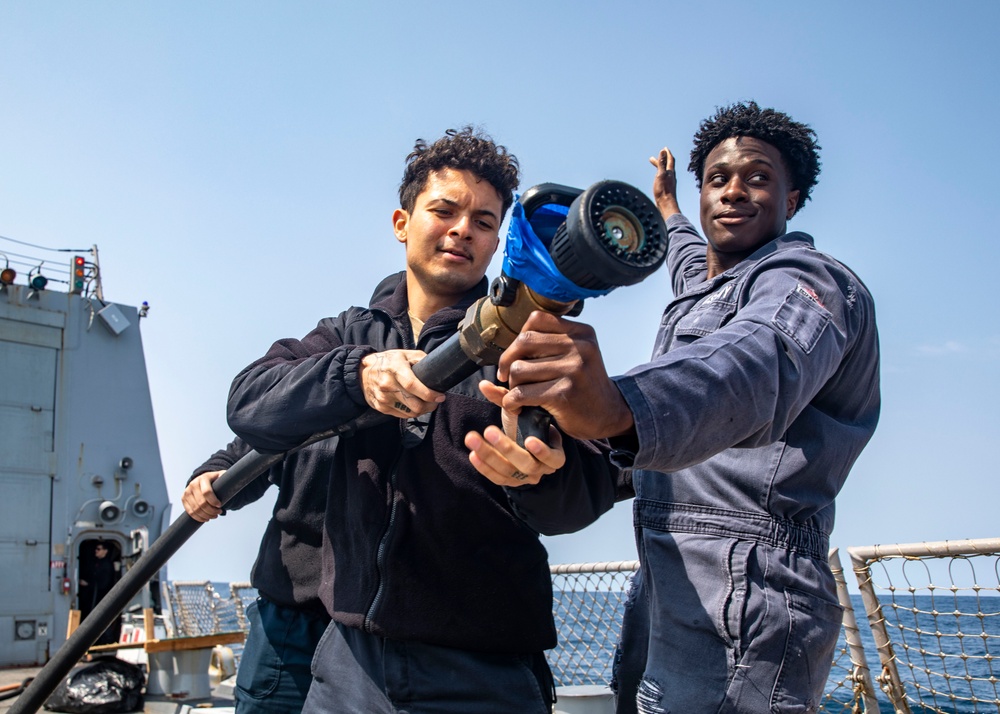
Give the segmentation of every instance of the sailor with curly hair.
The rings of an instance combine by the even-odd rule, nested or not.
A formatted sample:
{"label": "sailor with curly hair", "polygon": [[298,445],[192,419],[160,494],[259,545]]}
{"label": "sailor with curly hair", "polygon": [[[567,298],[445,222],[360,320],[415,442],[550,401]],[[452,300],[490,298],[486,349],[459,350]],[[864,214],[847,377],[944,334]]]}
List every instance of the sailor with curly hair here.
{"label": "sailor with curly hair", "polygon": [[[836,495],[876,426],[880,406],[878,341],[872,296],[858,277],[843,264],[816,249],[811,235],[785,230],[814,187],[820,166],[814,130],[782,113],[748,101],[723,108],[701,124],[689,164],[699,188],[702,238],[678,207],[673,155],[667,148],[650,160],[657,168],[653,191],[670,236],[668,264],[675,296],[663,313],[651,360],[613,379],[605,371],[594,330],[587,325],[535,312],[500,362],[498,377],[509,380],[510,392],[497,388],[493,396],[511,411],[530,404],[546,407],[566,434],[579,438],[610,438],[613,461],[633,470],[635,527],[641,568],[629,597],[615,663],[618,712],[808,712],[818,708],[839,632],[842,615],[827,558]],[[519,514],[544,523],[553,511],[520,496]]]}
{"label": "sailor with curly hair", "polygon": [[[547,555],[536,534],[518,518],[505,490],[479,477],[462,442],[467,433],[501,423],[501,410],[479,394],[478,382],[495,379],[495,367],[485,366],[444,394],[430,389],[416,377],[411,366],[454,334],[467,309],[488,292],[485,273],[499,242],[498,232],[519,180],[518,160],[487,136],[465,127],[432,142],[418,141],[408,158],[391,229],[405,252],[405,271],[385,278],[368,307],[357,306],[325,319],[304,338],[280,340],[234,379],[229,400],[229,423],[238,436],[260,451],[287,451],[314,434],[346,425],[372,408],[390,418],[341,436],[326,473],[325,515],[320,552],[318,594],[332,620],[318,644],[312,663],[313,679],[302,711],[312,714],[354,712],[423,714],[551,711],[553,684],[543,651],[556,645]],[[530,451],[494,431],[497,442],[509,448],[505,471],[535,480],[548,473],[554,483],[596,473],[606,480],[611,470],[607,448],[562,438],[553,430],[551,445],[528,439]]]}

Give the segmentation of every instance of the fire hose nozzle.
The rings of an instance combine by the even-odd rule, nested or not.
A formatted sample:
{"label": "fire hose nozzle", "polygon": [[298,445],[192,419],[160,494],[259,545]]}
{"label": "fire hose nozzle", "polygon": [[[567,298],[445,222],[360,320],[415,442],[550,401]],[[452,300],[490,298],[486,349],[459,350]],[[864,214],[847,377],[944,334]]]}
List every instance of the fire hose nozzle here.
{"label": "fire hose nozzle", "polygon": [[[475,372],[478,367],[498,363],[505,349],[513,343],[532,311],[539,310],[561,316],[578,313],[585,297],[603,295],[618,287],[638,283],[661,266],[667,253],[666,227],[653,201],[636,188],[618,181],[602,181],[585,190],[550,183],[532,187],[520,198],[512,218],[503,274],[492,283],[490,295],[470,306],[455,335],[414,366],[414,372],[424,384],[441,392]],[[519,418],[521,444],[528,434],[547,440],[549,418],[541,409],[525,408]]]}
{"label": "fire hose nozzle", "polygon": [[471,306],[459,326],[460,344],[464,353],[472,358],[478,365],[497,364],[503,352],[510,346],[533,311],[540,310],[557,315],[566,315],[578,306],[579,301],[563,302],[550,299],[540,295],[526,285],[502,274],[493,284],[490,297],[481,299]]}

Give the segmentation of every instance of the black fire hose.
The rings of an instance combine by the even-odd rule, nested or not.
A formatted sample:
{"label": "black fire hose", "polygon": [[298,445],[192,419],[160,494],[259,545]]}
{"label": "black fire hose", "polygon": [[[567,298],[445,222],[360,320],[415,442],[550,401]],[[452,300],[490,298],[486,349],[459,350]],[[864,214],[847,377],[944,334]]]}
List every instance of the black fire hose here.
{"label": "black fire hose", "polygon": [[[8,714],[35,714],[63,679],[99,637],[123,611],[132,599],[159,571],[180,548],[203,524],[183,511],[101,600],[28,685],[18,692],[20,696],[8,710]],[[242,457],[213,483],[214,492],[224,506],[244,488],[287,455],[314,443],[348,432],[367,428],[391,418],[372,409],[345,425],[313,436],[289,452],[265,455],[253,450]],[[459,383],[459,379],[449,386]]]}
{"label": "black fire hose", "polygon": [[[203,524],[183,511],[104,597],[34,678],[9,710],[9,714],[34,714],[67,674],[142,588]],[[347,425],[312,436],[290,452],[265,455],[253,450],[240,459],[214,482],[213,490],[223,505],[227,504],[235,495],[288,454],[315,443],[349,431],[368,428],[390,417],[369,410]]]}
{"label": "black fire hose", "polygon": [[[619,182],[603,181],[585,190],[547,183],[527,190],[520,200],[529,218],[535,208],[547,203],[570,206],[567,218],[547,247],[558,269],[577,286],[596,290],[635,284],[654,272],[664,261],[667,243],[665,226],[652,202],[635,188]],[[421,382],[437,391],[446,391],[474,373],[481,365],[496,364],[504,349],[510,345],[533,310],[544,310],[559,315],[570,314],[579,306],[576,301],[560,302],[541,296],[520,282],[502,274],[491,286],[491,295],[471,306],[457,333],[431,352],[412,369]],[[9,710],[9,714],[35,714],[56,687],[133,598],[202,524],[183,512],[102,599],[32,681]],[[239,460],[214,482],[213,489],[223,506],[250,483],[290,453],[327,438],[370,427],[391,418],[372,409],[346,425],[312,436],[290,452],[264,455],[253,450]],[[530,433],[546,440],[548,419],[543,410],[532,408],[532,416],[519,419],[520,441]]]}
{"label": "black fire hose", "polygon": [[[148,581],[152,579],[165,564],[202,524],[183,512],[135,563],[128,571],[102,599],[36,676],[9,710],[9,714],[34,714],[73,667]],[[214,482],[213,489],[224,505],[251,482],[284,457],[284,454],[264,455],[252,450],[230,468]],[[306,443],[312,443],[335,434],[329,433],[313,437]]]}

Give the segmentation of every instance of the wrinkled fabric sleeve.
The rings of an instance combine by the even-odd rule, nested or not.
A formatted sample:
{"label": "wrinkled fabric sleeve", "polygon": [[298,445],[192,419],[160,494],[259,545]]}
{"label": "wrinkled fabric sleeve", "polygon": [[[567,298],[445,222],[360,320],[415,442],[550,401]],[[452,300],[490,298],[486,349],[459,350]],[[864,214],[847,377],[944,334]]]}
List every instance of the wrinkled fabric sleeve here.
{"label": "wrinkled fabric sleeve", "polygon": [[337,318],[327,318],[301,340],[285,339],[275,342],[264,357],[245,368],[233,381],[228,402],[228,422],[233,431],[261,453],[276,453],[296,447],[311,436],[346,424],[367,410],[360,378],[360,366],[362,358],[375,351],[373,347],[343,344],[344,324],[356,314],[352,309]]}
{"label": "wrinkled fabric sleeve", "polygon": [[686,292],[688,279],[697,276],[701,279],[707,272],[706,243],[691,222],[682,214],[674,214],[666,220],[668,235],[668,245],[667,266],[674,296]]}
{"label": "wrinkled fabric sleeve", "polygon": [[776,441],[836,372],[856,335],[858,305],[852,287],[857,281],[844,267],[813,250],[805,248],[778,252],[757,264],[746,278],[746,287],[732,319],[717,330],[666,352],[614,379],[634,414],[639,447],[632,467],[668,472],[694,465],[729,447],[756,447]]}
{"label": "wrinkled fabric sleeve", "polygon": [[515,514],[535,531],[544,535],[557,535],[578,531],[594,522],[617,502],[634,496],[631,480],[631,471],[622,470],[612,465],[609,459],[610,448],[605,441],[577,441],[563,435],[567,461],[563,468],[543,478],[538,484],[505,489]]}
{"label": "wrinkled fabric sleeve", "polygon": [[[215,471],[226,471],[252,450],[248,443],[237,437],[223,449],[216,452],[200,466],[196,468],[187,482],[189,484],[198,476],[204,473]],[[269,478],[269,473],[265,472],[258,477],[231,498],[222,512],[223,516],[227,510],[237,510],[260,499],[272,484]]]}

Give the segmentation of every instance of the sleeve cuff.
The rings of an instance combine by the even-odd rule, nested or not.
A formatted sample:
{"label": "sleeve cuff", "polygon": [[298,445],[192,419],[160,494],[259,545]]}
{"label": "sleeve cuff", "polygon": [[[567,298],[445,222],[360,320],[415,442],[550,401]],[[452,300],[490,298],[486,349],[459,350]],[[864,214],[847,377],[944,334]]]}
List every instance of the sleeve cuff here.
{"label": "sleeve cuff", "polygon": [[372,354],[377,351],[369,346],[354,347],[345,358],[343,379],[347,393],[354,403],[364,407],[368,405],[364,396],[363,385],[361,375],[361,362],[368,354]]}

